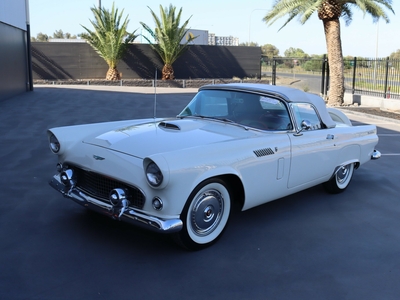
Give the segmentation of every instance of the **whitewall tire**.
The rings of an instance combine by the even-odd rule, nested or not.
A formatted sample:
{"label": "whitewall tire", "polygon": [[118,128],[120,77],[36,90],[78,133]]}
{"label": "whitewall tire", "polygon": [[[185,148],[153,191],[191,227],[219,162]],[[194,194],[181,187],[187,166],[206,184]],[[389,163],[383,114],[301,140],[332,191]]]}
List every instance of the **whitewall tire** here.
{"label": "whitewall tire", "polygon": [[218,178],[211,178],[206,180],[197,186],[190,195],[184,208],[181,217],[184,225],[182,230],[175,236],[177,242],[184,247],[190,250],[198,250],[206,247],[214,243],[222,234],[229,220],[231,209],[231,194],[228,187],[224,181]]}
{"label": "whitewall tire", "polygon": [[352,163],[347,165],[339,167],[339,168],[331,179],[323,184],[324,187],[327,192],[334,194],[339,193],[345,190],[348,186],[349,185],[353,175],[354,171],[354,163]]}

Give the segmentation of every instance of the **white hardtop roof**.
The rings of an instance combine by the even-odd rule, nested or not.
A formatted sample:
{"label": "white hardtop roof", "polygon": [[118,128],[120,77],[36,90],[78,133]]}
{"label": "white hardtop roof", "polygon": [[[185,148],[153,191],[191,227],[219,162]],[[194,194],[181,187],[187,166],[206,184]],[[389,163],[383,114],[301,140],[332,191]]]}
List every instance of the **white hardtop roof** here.
{"label": "white hardtop roof", "polygon": [[298,89],[288,87],[271,85],[266,84],[248,83],[229,83],[227,84],[223,84],[207,85],[200,88],[200,89],[223,89],[238,90],[274,94],[281,97],[284,100],[288,102],[308,102],[313,103],[316,101],[315,96],[319,98],[323,101],[323,99],[317,95],[305,92]]}
{"label": "white hardtop roof", "polygon": [[329,128],[335,127],[336,123],[332,119],[327,111],[325,101],[318,95],[310,93],[305,92],[298,89],[294,88],[264,84],[252,83],[230,83],[226,84],[207,85],[202,87],[198,90],[212,89],[231,90],[237,91],[252,92],[267,94],[278,97],[288,103],[309,103],[313,105],[317,110],[321,118],[325,125]]}

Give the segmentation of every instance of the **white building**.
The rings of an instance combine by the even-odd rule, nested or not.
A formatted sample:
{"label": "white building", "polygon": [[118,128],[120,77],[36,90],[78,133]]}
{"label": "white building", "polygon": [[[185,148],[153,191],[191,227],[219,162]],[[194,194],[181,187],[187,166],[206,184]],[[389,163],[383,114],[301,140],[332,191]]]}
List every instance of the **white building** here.
{"label": "white building", "polygon": [[[231,36],[217,36],[213,33],[209,33],[207,30],[189,29],[185,37],[181,40],[181,44],[186,43],[190,36],[197,37],[193,41],[188,44],[192,45],[206,45],[229,46],[239,46],[239,38]],[[140,33],[152,42],[154,42],[153,38],[152,38],[148,32],[144,31]],[[147,44],[147,40],[143,38],[139,41]]]}
{"label": "white building", "polygon": [[0,48],[0,101],[6,99],[23,92],[33,89],[32,84],[30,52],[30,42],[29,9],[28,0],[0,0],[0,35],[1,39]]}
{"label": "white building", "polygon": [[208,36],[208,43],[209,45],[224,46],[239,46],[239,38],[231,36],[217,36],[213,33],[210,33]]}
{"label": "white building", "polygon": [[188,44],[193,45],[208,45],[208,35],[209,35],[207,30],[201,30],[193,29],[189,29],[185,37],[185,38],[182,39],[181,44],[186,43],[190,36],[196,37],[193,41]]}
{"label": "white building", "polygon": [[[183,44],[187,42],[190,37],[191,36],[196,37],[194,40],[189,43],[189,45],[208,45],[208,31],[206,30],[190,29],[189,28],[186,34],[183,38],[180,43]],[[135,42],[144,43],[148,43],[147,38],[151,43],[155,42],[153,38],[146,30],[142,30],[140,33],[140,37],[138,37],[135,41]]]}

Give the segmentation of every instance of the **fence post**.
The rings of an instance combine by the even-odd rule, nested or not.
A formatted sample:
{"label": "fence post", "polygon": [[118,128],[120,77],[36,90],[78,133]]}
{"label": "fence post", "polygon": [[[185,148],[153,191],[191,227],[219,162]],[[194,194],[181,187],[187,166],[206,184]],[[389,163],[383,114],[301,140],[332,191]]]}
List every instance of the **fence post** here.
{"label": "fence post", "polygon": [[321,95],[325,96],[324,85],[325,87],[325,76],[326,60],[326,54],[323,55],[322,65],[321,76],[322,76],[321,79]]}
{"label": "fence post", "polygon": [[276,85],[276,60],[277,59],[273,58],[272,67],[272,85]]}
{"label": "fence post", "polygon": [[386,58],[385,72],[385,76],[384,93],[384,99],[385,99],[389,98],[387,97],[388,89],[388,78],[389,62],[389,57]]}
{"label": "fence post", "polygon": [[354,96],[355,92],[355,85],[356,75],[357,59],[358,58],[354,57],[353,67],[353,71],[352,86],[352,93]]}
{"label": "fence post", "polygon": [[327,60],[326,76],[325,91],[327,97],[328,95],[328,94],[330,87],[330,73],[329,60]]}

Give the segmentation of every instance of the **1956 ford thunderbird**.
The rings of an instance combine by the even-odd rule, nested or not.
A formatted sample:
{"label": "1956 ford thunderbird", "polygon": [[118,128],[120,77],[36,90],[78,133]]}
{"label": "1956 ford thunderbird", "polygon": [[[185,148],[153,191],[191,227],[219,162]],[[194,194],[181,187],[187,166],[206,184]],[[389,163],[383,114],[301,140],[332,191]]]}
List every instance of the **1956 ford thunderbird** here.
{"label": "1956 ford thunderbird", "polygon": [[353,126],[348,118],[339,109],[327,108],[322,97],[295,89],[259,84],[222,84],[201,87],[191,102],[175,117],[161,119],[157,118],[121,121],[54,128],[47,130],[51,151],[58,156],[57,172],[50,181],[50,185],[66,197],[88,208],[102,213],[115,219],[129,222],[157,232],[171,233],[179,244],[191,250],[201,249],[214,243],[224,231],[234,204],[245,210],[320,184],[330,193],[339,193],[347,188],[356,169],[370,160],[380,158],[380,152],[374,149],[378,141],[377,132],[375,125]]}

